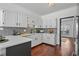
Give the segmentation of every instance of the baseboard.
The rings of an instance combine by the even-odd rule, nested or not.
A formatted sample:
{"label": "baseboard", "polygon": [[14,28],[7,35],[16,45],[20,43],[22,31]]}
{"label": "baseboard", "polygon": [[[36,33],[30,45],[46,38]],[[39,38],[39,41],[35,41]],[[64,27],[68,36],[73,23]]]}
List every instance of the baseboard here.
{"label": "baseboard", "polygon": [[54,47],[57,45],[54,45],[46,43],[41,43],[47,45]]}
{"label": "baseboard", "polygon": [[53,45],[46,43],[41,43],[33,47],[32,48],[32,49],[43,44],[48,45],[54,47],[57,45]]}
{"label": "baseboard", "polygon": [[42,43],[41,43],[37,45],[33,47],[32,48],[32,49],[38,46],[42,45]]}

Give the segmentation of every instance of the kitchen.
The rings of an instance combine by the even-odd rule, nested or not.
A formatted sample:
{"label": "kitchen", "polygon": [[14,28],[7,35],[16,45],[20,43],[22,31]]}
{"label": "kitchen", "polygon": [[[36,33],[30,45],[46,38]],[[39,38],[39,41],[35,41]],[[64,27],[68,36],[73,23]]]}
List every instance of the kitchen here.
{"label": "kitchen", "polygon": [[[47,52],[50,49],[46,47],[46,48],[42,48],[46,46],[53,46],[53,49],[55,46],[58,46],[58,47],[55,47],[58,48],[58,50],[60,50],[59,46],[60,46],[60,25],[59,24],[60,24],[60,20],[59,19],[64,17],[68,17],[68,16],[77,16],[78,14],[77,13],[78,4],[74,4],[74,3],[67,3],[66,5],[65,3],[57,3],[53,6],[49,7],[49,5],[47,3],[35,3],[33,4],[33,3],[29,3],[29,4],[28,3],[25,3],[23,4],[23,3],[13,3],[13,4],[12,3],[2,3],[2,4],[0,4],[0,40],[2,41],[0,42],[0,54],[1,56],[36,56],[37,55],[38,56],[42,55],[42,56],[46,56],[47,55],[50,56],[50,55],[53,56],[53,54],[52,54],[53,52],[51,52],[49,54]],[[42,49],[41,49],[41,53],[39,52],[39,48],[35,48],[41,45],[41,47]],[[47,51],[45,51],[45,53],[43,54],[43,51],[42,50],[47,48],[48,49]],[[37,52],[34,52],[35,50],[37,50]],[[44,55],[44,54],[47,53],[46,55]],[[58,52],[57,54],[59,54]],[[41,9],[41,10],[40,10]],[[50,48],[51,49],[51,48]],[[33,51],[34,50],[34,51]],[[55,55],[55,54],[54,54]],[[61,54],[60,55],[61,55]]]}

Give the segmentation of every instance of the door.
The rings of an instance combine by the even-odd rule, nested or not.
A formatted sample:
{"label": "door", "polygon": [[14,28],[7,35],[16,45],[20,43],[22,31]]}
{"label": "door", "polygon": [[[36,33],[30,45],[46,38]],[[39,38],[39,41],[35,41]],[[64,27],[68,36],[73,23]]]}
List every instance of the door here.
{"label": "door", "polygon": [[67,56],[75,55],[74,51],[75,53],[75,41],[76,41],[75,37],[76,33],[75,35],[76,29],[75,23],[76,25],[75,21],[75,17],[74,16],[70,16],[70,17],[61,18],[60,21],[60,43],[62,55]]}

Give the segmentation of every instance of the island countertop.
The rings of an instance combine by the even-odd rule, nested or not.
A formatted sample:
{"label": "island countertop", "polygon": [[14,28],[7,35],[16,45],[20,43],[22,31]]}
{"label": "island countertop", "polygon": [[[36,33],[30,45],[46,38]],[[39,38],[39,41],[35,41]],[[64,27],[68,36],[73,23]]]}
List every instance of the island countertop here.
{"label": "island countertop", "polygon": [[11,36],[5,36],[6,39],[8,39],[8,41],[3,43],[0,43],[0,50],[2,48],[6,48],[12,46],[24,43],[31,41],[32,41],[32,39],[25,37],[19,36],[15,36],[9,35]]}

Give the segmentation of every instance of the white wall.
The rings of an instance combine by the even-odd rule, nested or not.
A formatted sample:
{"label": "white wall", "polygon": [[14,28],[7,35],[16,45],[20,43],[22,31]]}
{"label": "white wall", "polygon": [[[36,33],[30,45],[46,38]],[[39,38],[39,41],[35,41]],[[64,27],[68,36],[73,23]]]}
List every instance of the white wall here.
{"label": "white wall", "polygon": [[42,18],[43,19],[47,19],[56,20],[57,18],[57,42],[59,45],[59,37],[60,39],[59,35],[60,31],[59,33],[60,29],[59,31],[60,27],[60,18],[71,16],[73,16],[77,15],[77,6],[75,6],[62,10],[55,12],[51,12],[53,13],[45,15],[41,16]]}

